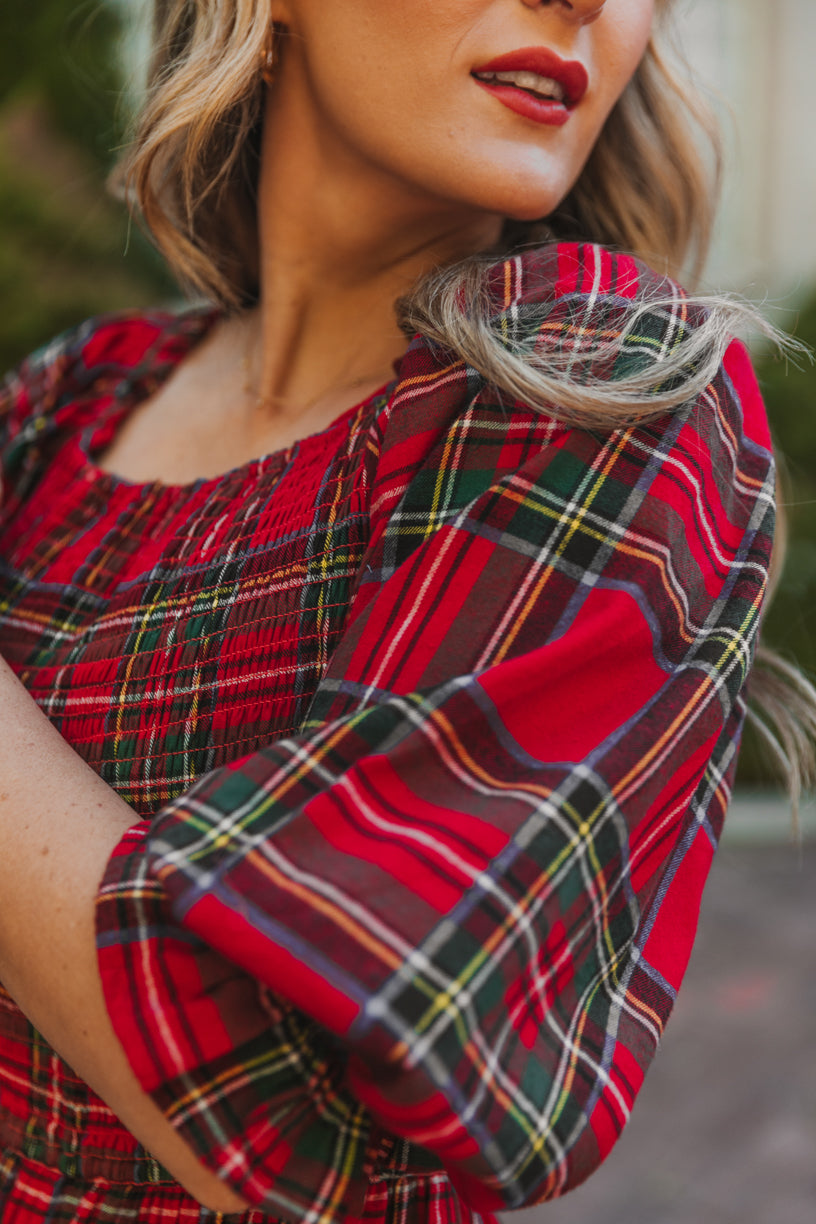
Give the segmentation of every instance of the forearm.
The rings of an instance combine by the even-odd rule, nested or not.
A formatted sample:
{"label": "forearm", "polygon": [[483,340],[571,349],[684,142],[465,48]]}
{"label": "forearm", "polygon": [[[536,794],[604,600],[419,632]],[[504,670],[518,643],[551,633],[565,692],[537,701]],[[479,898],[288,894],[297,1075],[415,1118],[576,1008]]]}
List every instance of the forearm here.
{"label": "forearm", "polygon": [[4,662],[0,662],[0,707],[4,721],[0,750],[0,979],[29,1019],[63,1057],[103,1099],[146,1148],[167,1167],[192,1195],[216,1211],[240,1211],[244,1205],[219,1179],[204,1168],[139,1085],[109,1022],[97,968],[94,935],[94,905],[96,892],[110,854],[126,828],[134,823],[133,811],[79,759],[44,716]]}

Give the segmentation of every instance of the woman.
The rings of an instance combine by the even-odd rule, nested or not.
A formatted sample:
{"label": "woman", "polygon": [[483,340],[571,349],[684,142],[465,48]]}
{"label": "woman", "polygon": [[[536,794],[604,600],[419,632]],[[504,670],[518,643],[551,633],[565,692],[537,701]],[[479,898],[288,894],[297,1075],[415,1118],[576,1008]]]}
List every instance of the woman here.
{"label": "woman", "polygon": [[[461,1219],[554,1196],[585,1178],[622,1130],[683,976],[704,881],[729,795],[772,538],[772,459],[762,405],[743,349],[726,341],[727,307],[695,303],[661,273],[702,236],[703,177],[677,114],[681,97],[650,39],[668,4],[643,0],[343,0],[159,0],[151,88],[128,172],[147,222],[179,274],[216,304],[190,313],[95,320],[29,361],[5,386],[2,649],[0,975],[5,987],[0,1088],[3,1220],[177,1220],[248,1210],[247,1219]],[[647,252],[660,269],[574,240],[530,246],[541,217],[560,234]]]}

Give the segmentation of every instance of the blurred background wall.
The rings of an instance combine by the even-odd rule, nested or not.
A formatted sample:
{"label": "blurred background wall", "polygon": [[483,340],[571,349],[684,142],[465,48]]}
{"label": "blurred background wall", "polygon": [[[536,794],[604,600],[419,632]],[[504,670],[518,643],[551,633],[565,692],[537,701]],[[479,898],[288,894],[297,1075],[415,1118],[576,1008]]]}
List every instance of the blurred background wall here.
{"label": "blurred background wall", "polygon": [[816,3],[808,0],[680,0],[680,32],[692,66],[711,90],[726,134],[727,160],[723,209],[707,276],[713,284],[735,288],[757,297],[787,304],[805,299],[816,283],[816,144],[812,131],[814,99],[814,53],[816,49]]}

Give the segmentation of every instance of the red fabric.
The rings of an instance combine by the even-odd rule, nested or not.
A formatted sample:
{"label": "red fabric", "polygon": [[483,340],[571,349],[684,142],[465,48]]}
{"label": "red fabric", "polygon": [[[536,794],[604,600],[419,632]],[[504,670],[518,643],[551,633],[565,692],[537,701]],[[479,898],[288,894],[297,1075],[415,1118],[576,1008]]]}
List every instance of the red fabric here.
{"label": "red fabric", "polygon": [[[761,405],[738,349],[697,398],[658,423],[606,433],[577,430],[502,398],[472,371],[419,339],[401,364],[399,384],[293,449],[192,487],[132,486],[104,475],[92,461],[132,405],[156,386],[208,326],[206,315],[179,321],[138,318],[90,328],[30,363],[3,391],[4,520],[0,529],[0,645],[64,735],[151,825],[126,837],[111,862],[99,899],[100,966],[112,1021],[142,1082],[202,1159],[270,1214],[349,1222],[423,1211],[443,1220],[551,1197],[585,1177],[615,1141],[672,1007],[734,770],[743,709],[741,693],[756,635],[772,532],[772,457],[762,445]],[[592,247],[562,245],[496,265],[497,334],[580,357],[591,337],[621,336],[620,366],[655,367],[697,326],[680,294],[627,330],[632,313],[662,283],[635,261]],[[129,1178],[137,1201],[160,1172],[8,1006],[7,1139],[21,1161],[0,1190],[30,1213],[36,1174],[22,1161],[54,1161],[115,1219]],[[70,1200],[56,1196],[48,1220],[65,1220]],[[184,1196],[167,1186],[165,1213],[179,1210]]]}

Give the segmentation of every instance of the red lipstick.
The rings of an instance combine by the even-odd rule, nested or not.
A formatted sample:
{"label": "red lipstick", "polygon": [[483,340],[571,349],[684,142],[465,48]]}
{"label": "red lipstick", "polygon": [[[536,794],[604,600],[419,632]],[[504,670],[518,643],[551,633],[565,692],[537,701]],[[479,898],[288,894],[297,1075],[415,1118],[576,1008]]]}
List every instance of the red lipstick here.
{"label": "red lipstick", "polygon": [[[560,126],[569,119],[570,110],[576,106],[586,92],[589,83],[587,71],[579,61],[564,61],[555,52],[543,47],[531,47],[512,51],[474,69],[471,74],[476,83],[513,111],[540,123]],[[516,83],[488,79],[498,73],[532,73],[556,82],[563,96],[544,96]]]}

